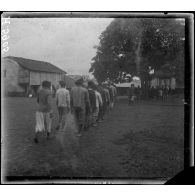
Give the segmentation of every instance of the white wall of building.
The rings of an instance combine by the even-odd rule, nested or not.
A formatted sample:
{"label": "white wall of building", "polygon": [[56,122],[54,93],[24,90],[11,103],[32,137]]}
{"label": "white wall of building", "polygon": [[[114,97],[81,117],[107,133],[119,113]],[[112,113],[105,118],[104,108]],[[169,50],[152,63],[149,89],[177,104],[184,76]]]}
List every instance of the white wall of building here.
{"label": "white wall of building", "polygon": [[[2,59],[1,78],[2,86],[3,90],[2,91],[3,93],[8,94],[8,92],[25,92],[25,87],[21,87],[23,86],[18,83],[30,85],[41,85],[42,81],[47,80],[51,82],[53,86],[54,84],[56,87],[59,83],[59,81],[63,79],[63,74],[55,73],[38,72],[32,71],[27,71],[30,73],[26,75],[28,78],[25,77],[25,82],[21,82],[21,74],[25,72],[25,69],[21,68],[18,63],[11,59],[5,58],[3,59]],[[20,79],[20,83],[19,81]]]}
{"label": "white wall of building", "polygon": [[62,74],[57,73],[53,73],[39,72],[30,71],[30,85],[41,85],[42,81],[46,80],[51,82],[51,83],[56,86],[60,83],[58,82],[63,79],[63,78]]}
{"label": "white wall of building", "polygon": [[3,92],[7,94],[9,92],[24,92],[25,90],[24,88],[19,85],[18,84],[19,66],[16,62],[10,59],[5,58],[5,59],[2,60],[2,64],[1,73],[2,82]]}

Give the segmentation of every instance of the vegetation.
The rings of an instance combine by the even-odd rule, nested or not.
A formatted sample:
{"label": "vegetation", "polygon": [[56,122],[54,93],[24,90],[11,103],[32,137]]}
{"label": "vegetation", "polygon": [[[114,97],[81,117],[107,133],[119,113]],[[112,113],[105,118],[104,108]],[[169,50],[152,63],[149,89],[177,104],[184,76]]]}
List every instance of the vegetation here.
{"label": "vegetation", "polygon": [[89,71],[92,72],[96,79],[101,82],[109,79],[116,82],[121,81],[128,73],[131,77],[136,76],[140,77],[143,86],[146,85],[151,78],[151,70],[155,72],[162,69],[165,69],[171,73],[181,83],[183,83],[184,67],[184,25],[183,20],[163,18],[165,19],[153,18],[118,18],[113,20],[103,33],[99,37],[100,41],[99,45],[94,47],[97,49],[96,55],[92,60],[91,67]]}

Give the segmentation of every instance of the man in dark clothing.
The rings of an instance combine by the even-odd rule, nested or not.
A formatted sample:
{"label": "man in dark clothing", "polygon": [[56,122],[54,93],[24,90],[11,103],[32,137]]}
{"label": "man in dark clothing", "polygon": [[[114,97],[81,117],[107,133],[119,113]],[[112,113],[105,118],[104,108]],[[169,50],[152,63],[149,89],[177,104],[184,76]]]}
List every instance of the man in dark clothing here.
{"label": "man in dark clothing", "polygon": [[52,85],[52,97],[55,97],[56,93],[56,89],[54,85]]}
{"label": "man in dark clothing", "polygon": [[134,84],[131,84],[131,85],[128,90],[128,95],[129,105],[133,103],[135,98],[135,89]]}
{"label": "man in dark clothing", "polygon": [[53,115],[51,99],[52,99],[51,89],[50,91],[51,83],[48,81],[43,81],[42,83],[42,87],[38,92],[37,98],[38,108],[36,112],[36,122],[35,133],[35,137],[34,139],[35,143],[38,143],[38,133],[42,132],[43,131],[47,131],[47,135],[48,139],[50,137],[52,120]]}
{"label": "man in dark clothing", "polygon": [[110,84],[109,82],[108,87],[108,88],[110,96],[110,108],[108,109],[112,110],[113,109],[114,101],[114,93],[113,89]]}
{"label": "man in dark clothing", "polygon": [[94,125],[96,121],[94,121],[92,116],[96,109],[96,98],[95,94],[94,85],[93,81],[89,81],[88,84],[88,92],[89,94],[90,108],[89,122],[89,126],[93,126]]}
{"label": "man in dark clothing", "polygon": [[103,83],[103,91],[104,89],[106,103],[102,106],[104,106],[104,114],[107,113],[109,113],[110,103],[110,94],[106,83]]}
{"label": "man in dark clothing", "polygon": [[93,88],[93,84],[94,85],[93,81],[89,81],[88,84],[88,89],[90,104],[92,113],[95,109],[96,107],[96,101],[95,92]]}
{"label": "man in dark clothing", "polygon": [[108,91],[110,92],[112,97],[111,98],[111,111],[113,109],[116,98],[117,92],[113,82],[110,82],[109,84],[109,88],[112,89]]}
{"label": "man in dark clothing", "polygon": [[163,90],[164,94],[163,92],[164,98],[165,99],[167,99],[169,94],[169,87],[170,86],[166,85]]}
{"label": "man in dark clothing", "polygon": [[102,98],[102,106],[100,106],[100,108],[98,118],[98,122],[102,122],[104,120],[105,110],[106,99],[106,95],[104,90],[101,84],[99,84],[97,88],[97,90],[100,94]]}
{"label": "man in dark clothing", "polygon": [[81,132],[82,132],[85,126],[86,118],[86,110],[90,107],[89,96],[88,90],[82,86],[83,82],[83,81],[82,77],[75,82],[76,86],[71,89],[71,99],[70,103],[71,103],[72,112],[74,112],[78,128],[78,132],[77,136],[81,136]]}
{"label": "man in dark clothing", "polygon": [[[91,111],[92,113],[91,109],[90,98],[89,100],[89,106],[86,106],[85,121],[84,130],[89,130],[90,126],[90,121]],[[84,84],[83,82],[83,86],[86,90],[87,89],[89,95],[88,87],[88,83],[85,82]]]}

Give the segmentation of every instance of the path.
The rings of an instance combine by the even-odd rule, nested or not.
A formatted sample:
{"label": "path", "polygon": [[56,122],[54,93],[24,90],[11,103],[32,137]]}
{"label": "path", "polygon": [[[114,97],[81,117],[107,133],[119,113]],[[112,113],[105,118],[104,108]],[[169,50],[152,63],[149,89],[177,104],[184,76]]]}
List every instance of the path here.
{"label": "path", "polygon": [[[60,132],[54,132],[52,140],[46,140],[43,134],[39,144],[34,144],[32,140],[34,132],[34,112],[36,108],[34,107],[35,99],[24,98],[23,100],[18,98],[10,98],[5,101],[6,109],[6,119],[10,122],[5,125],[3,144],[5,149],[4,154],[5,174],[13,176],[52,176],[75,177],[88,177],[125,178],[164,178],[171,177],[183,169],[183,140],[184,126],[183,119],[184,115],[183,110],[183,106],[179,104],[175,106],[164,106],[157,104],[147,104],[143,102],[130,106],[127,105],[127,100],[123,98],[119,99],[116,106],[112,112],[106,116],[105,121],[89,131],[84,132],[82,137],[76,138],[68,130],[64,138]],[[65,145],[63,147],[59,139],[64,140]],[[54,118],[54,124],[55,126],[58,118]]]}

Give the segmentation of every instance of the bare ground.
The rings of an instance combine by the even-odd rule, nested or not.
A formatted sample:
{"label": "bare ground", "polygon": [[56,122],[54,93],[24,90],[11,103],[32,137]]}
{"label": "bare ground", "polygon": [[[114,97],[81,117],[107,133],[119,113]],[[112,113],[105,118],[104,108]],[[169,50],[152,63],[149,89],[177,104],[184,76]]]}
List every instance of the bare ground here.
{"label": "bare ground", "polygon": [[[171,99],[165,102],[155,101],[142,101],[130,106],[127,105],[127,99],[120,96],[113,111],[105,117],[105,121],[96,127],[84,132],[82,137],[78,138],[74,136],[74,128],[70,129],[64,132],[53,130],[51,139],[47,141],[45,133],[41,135],[41,139],[39,144],[35,144],[33,141],[35,121],[36,102],[35,98],[9,98],[3,99],[4,113],[3,111],[2,144],[3,154],[2,158],[3,166],[3,171],[5,176],[55,176],[70,177],[101,178],[167,178],[172,177],[183,169],[184,163],[184,109],[182,99]],[[53,127],[57,126],[57,112],[55,108],[55,113]]]}

